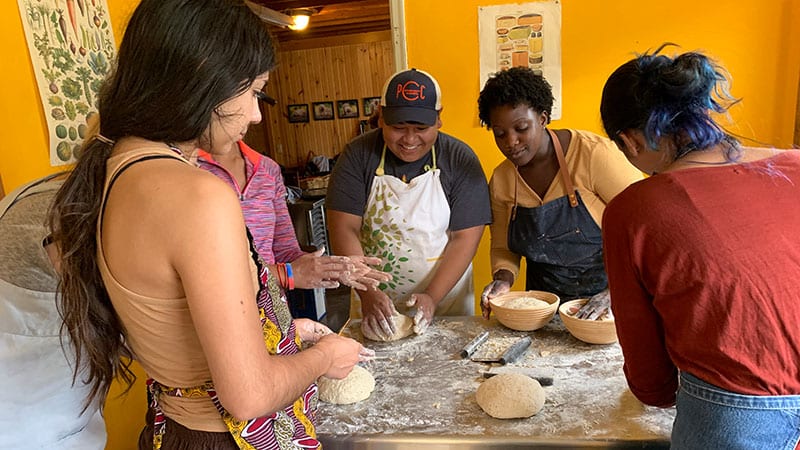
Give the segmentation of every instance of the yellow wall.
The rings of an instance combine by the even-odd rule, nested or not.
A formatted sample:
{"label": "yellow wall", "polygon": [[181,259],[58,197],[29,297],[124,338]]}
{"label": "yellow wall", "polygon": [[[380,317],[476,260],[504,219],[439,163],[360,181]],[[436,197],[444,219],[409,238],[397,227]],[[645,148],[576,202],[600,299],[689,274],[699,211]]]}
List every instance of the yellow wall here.
{"label": "yellow wall", "polygon": [[[601,132],[598,110],[600,91],[607,75],[635,52],[653,48],[666,41],[678,43],[686,50],[701,49],[711,53],[733,73],[733,94],[745,99],[730,113],[736,124],[728,129],[778,147],[791,146],[800,71],[800,32],[790,24],[800,22],[800,0],[777,0],[766,2],[753,0],[721,1],[674,0],[667,2],[564,0],[562,4],[563,117],[553,126],[580,128]],[[488,132],[480,128],[477,121],[476,99],[480,88],[478,79],[477,6],[512,2],[492,0],[405,0],[408,55],[409,64],[430,71],[439,79],[444,93],[443,130],[470,143],[478,154],[488,175],[502,159]],[[4,42],[6,67],[0,73],[0,144],[0,173],[7,191],[30,179],[58,170],[49,166],[44,114],[41,108],[16,1],[0,1],[0,41]],[[114,386],[106,411],[109,428],[109,450],[133,449],[145,408],[141,371],[136,369],[141,380],[125,400],[118,399],[119,387]],[[138,0],[109,0],[109,9],[117,41],[121,40],[121,29]],[[488,232],[475,259],[477,290],[489,281]]]}
{"label": "yellow wall", "polygon": [[[3,125],[0,129],[0,172],[6,192],[31,179],[64,169],[66,167],[50,167],[46,123],[38,94],[34,72],[29,56],[22,23],[16,1],[2,1],[0,5],[0,41],[4,43],[6,65],[0,72],[0,121]],[[120,398],[121,386],[116,384],[112,387],[105,411],[109,439],[107,449],[112,450],[136,449],[136,439],[142,427],[146,405],[144,375],[137,364],[134,368],[139,380],[128,396]],[[108,6],[116,41],[120,42],[125,23],[139,0],[109,0]]]}
{"label": "yellow wall", "polygon": [[[667,41],[681,45],[681,50],[704,50],[725,66],[733,76],[732,93],[744,100],[732,109],[731,116],[735,124],[726,126],[730,131],[781,148],[791,147],[800,73],[800,0],[778,0],[766,2],[759,0],[722,1],[675,0],[666,2],[568,0],[562,0],[562,73],[563,111],[561,119],[552,123],[555,128],[579,128],[602,133],[599,115],[599,99],[605,79],[614,69],[640,52],[655,48]],[[430,72],[439,80],[443,93],[443,131],[455,135],[471,145],[478,155],[488,176],[503,159],[488,131],[478,125],[476,100],[479,92],[477,10],[481,6],[516,3],[508,0],[405,0],[408,64]],[[474,262],[476,293],[491,280],[489,257],[489,234],[487,230]],[[517,283],[516,288],[523,289],[525,285]]]}
{"label": "yellow wall", "polygon": [[[37,88],[35,76],[29,55],[22,22],[16,1],[0,1],[0,42],[4,42],[5,64],[0,73],[0,121],[3,125],[0,129],[0,171],[6,192],[29,180],[65,169],[66,167],[50,167],[46,123]],[[121,38],[123,28],[138,0],[108,0],[108,8],[117,45]]]}

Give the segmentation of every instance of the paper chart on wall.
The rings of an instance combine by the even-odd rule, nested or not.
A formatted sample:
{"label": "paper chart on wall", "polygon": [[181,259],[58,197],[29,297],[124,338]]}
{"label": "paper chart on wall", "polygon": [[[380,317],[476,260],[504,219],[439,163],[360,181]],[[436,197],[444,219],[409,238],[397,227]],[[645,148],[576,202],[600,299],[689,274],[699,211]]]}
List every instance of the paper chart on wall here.
{"label": "paper chart on wall", "polygon": [[491,74],[512,67],[529,67],[537,73],[542,74],[552,87],[554,98],[554,102],[551,119],[561,118],[561,6],[559,0],[529,3],[478,7],[480,52],[480,88],[482,89]]}
{"label": "paper chart on wall", "polygon": [[116,55],[116,46],[108,13],[107,0],[17,0],[28,46],[29,53],[34,70],[49,135],[50,165],[55,166],[73,163],[89,128],[89,118],[96,113],[97,92]]}

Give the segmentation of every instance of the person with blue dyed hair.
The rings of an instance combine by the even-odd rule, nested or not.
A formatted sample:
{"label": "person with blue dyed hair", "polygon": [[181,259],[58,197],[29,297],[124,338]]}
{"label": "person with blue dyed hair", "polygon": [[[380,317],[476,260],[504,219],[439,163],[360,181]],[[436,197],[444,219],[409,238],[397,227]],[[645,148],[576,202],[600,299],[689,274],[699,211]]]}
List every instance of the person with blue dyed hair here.
{"label": "person with blue dyed hair", "polygon": [[617,330],[624,357],[624,371],[632,393],[644,403],[661,407],[676,405],[677,413],[672,432],[672,449],[796,449],[800,440],[800,307],[800,246],[796,235],[800,225],[800,151],[746,147],[724,130],[710,114],[725,112],[736,100],[729,93],[725,71],[701,52],[688,52],[672,57],[660,53],[665,46],[624,63],[609,77],[603,90],[600,112],[606,133],[633,164],[652,176],[623,190],[606,208],[602,226],[605,261]]}

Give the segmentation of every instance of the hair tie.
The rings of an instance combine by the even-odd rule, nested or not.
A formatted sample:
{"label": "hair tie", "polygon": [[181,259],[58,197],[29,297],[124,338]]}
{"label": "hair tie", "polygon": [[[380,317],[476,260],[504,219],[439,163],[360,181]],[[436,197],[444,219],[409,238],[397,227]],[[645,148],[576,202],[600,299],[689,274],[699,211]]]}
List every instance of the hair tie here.
{"label": "hair tie", "polygon": [[94,138],[99,141],[112,147],[115,143],[115,141],[108,138],[99,133],[97,134],[96,134]]}

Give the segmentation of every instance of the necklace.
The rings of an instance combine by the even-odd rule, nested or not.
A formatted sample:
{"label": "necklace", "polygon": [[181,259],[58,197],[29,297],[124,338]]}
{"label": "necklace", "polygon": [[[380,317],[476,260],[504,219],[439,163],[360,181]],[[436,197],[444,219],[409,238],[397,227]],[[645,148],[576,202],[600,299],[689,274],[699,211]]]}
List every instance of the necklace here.
{"label": "necklace", "polygon": [[168,148],[174,152],[179,156],[194,166],[199,168],[199,162],[198,164],[196,152],[193,157],[187,157],[180,148],[172,143],[167,142],[166,144]]}

